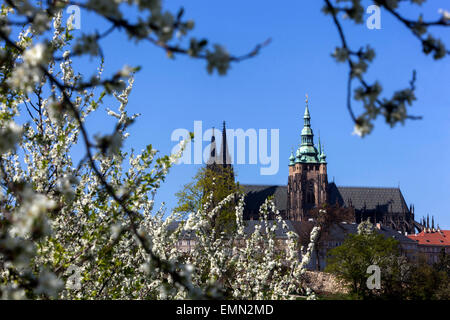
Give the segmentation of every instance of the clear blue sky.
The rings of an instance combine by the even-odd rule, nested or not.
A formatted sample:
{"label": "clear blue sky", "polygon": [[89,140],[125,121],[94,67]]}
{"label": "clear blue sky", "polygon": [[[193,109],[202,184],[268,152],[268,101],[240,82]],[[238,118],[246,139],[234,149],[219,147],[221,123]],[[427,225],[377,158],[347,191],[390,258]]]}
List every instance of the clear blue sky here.
{"label": "clear blue sky", "polygon": [[[106,70],[113,71],[125,64],[141,65],[129,103],[128,112],[143,114],[131,128],[127,147],[141,148],[150,143],[164,154],[169,153],[175,144],[170,139],[172,131],[178,128],[185,128],[192,131],[194,120],[202,120],[204,128],[219,127],[224,119],[231,128],[280,129],[280,169],[277,175],[260,176],[259,165],[238,165],[236,169],[240,183],[269,184],[286,184],[288,171],[287,163],[291,148],[299,144],[305,93],[309,93],[312,124],[316,137],[319,131],[327,153],[329,180],[343,186],[365,186],[400,187],[407,202],[415,205],[417,219],[426,214],[434,215],[441,228],[450,229],[448,202],[450,194],[450,90],[450,64],[448,58],[437,62],[421,53],[421,48],[416,39],[386,12],[381,13],[382,30],[372,30],[348,21],[344,25],[350,45],[354,48],[368,44],[376,49],[377,56],[368,74],[369,81],[380,79],[386,94],[407,86],[413,69],[417,70],[417,100],[411,109],[411,113],[424,116],[422,121],[411,121],[391,129],[380,120],[372,134],[364,139],[352,135],[353,125],[345,106],[347,67],[336,63],[329,55],[340,42],[330,17],[321,14],[322,1],[285,1],[278,3],[271,1],[216,1],[199,0],[195,1],[170,1],[169,8],[177,9],[183,3],[186,11],[185,16],[196,20],[196,26],[193,35],[226,45],[232,54],[244,54],[256,44],[270,37],[274,41],[254,59],[234,65],[227,76],[207,75],[204,62],[179,57],[174,60],[167,59],[164,52],[147,43],[136,45],[125,42],[126,36],[116,33],[103,42],[106,59]],[[189,181],[199,167],[194,165],[179,165],[172,170],[157,197],[158,202],[165,201],[169,209],[177,203],[173,194]],[[432,0],[427,5],[424,18],[437,18],[439,8],[450,9],[446,0]],[[82,16],[82,31],[104,30],[103,25],[86,14]],[[99,116],[89,125],[92,132],[110,130],[112,123]],[[412,17],[417,17],[419,9],[408,9]],[[449,38],[445,30],[437,30],[444,40]],[[355,111],[359,113],[359,106],[354,103]]]}

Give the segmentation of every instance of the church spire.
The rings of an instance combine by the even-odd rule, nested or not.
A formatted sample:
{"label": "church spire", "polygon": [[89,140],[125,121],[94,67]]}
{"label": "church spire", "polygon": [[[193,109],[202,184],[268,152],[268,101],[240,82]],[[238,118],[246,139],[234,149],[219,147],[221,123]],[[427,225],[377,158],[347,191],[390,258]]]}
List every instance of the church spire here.
{"label": "church spire", "polygon": [[324,146],[322,143],[320,153],[320,162],[322,163],[326,163],[326,155],[324,151]]}
{"label": "church spire", "polygon": [[210,158],[214,159],[215,162],[216,154],[216,146],[215,139],[215,135],[214,128],[215,130],[214,126],[212,129],[211,146]]}
{"label": "church spire", "polygon": [[318,152],[320,156],[322,153],[322,149],[320,139],[320,133],[319,131],[318,142]]}
{"label": "church spire", "polygon": [[220,155],[220,160],[223,167],[230,166],[231,166],[231,158],[228,151],[227,140],[226,129],[226,125],[225,121],[223,121],[222,140],[221,150]]}
{"label": "church spire", "polygon": [[211,170],[219,172],[223,172],[224,169],[229,168],[234,180],[234,170],[233,170],[231,158],[228,151],[227,140],[226,127],[225,120],[223,123],[222,137],[222,141],[219,150],[217,147],[215,133],[215,129],[213,126],[213,131],[211,141],[210,158],[207,163],[207,168]]}
{"label": "church spire", "polygon": [[310,121],[311,117],[310,116],[308,104],[308,95],[306,95],[306,98],[305,103],[306,103],[304,115],[304,125],[303,129],[301,133],[301,146],[313,146],[313,136],[314,138],[313,132],[311,128]]}
{"label": "church spire", "polygon": [[306,98],[305,102],[306,106],[305,105],[304,119],[304,127],[310,127],[310,116],[308,104],[309,99],[308,94],[306,94]]}
{"label": "church spire", "polygon": [[211,143],[210,146],[210,154],[209,158],[207,162],[207,168],[213,168],[218,162],[217,155],[217,151],[215,133],[214,126],[212,129]]}
{"label": "church spire", "polygon": [[309,98],[306,94],[304,117],[303,115],[304,123],[303,128],[301,132],[301,144],[299,148],[296,153],[296,158],[295,163],[319,163],[320,161],[319,154],[320,156],[320,150],[317,150],[314,144],[314,135],[311,126],[310,120],[311,118],[309,108]]}

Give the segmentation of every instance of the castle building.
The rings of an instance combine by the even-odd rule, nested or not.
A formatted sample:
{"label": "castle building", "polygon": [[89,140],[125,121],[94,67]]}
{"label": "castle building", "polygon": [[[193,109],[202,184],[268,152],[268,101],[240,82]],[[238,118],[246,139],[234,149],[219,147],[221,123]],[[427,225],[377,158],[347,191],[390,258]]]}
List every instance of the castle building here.
{"label": "castle building", "polygon": [[427,263],[432,264],[439,262],[441,253],[450,254],[450,230],[442,230],[426,231],[424,230],[417,234],[414,234],[407,236],[412,240],[416,241],[417,245],[417,250],[419,254],[424,256]]}
{"label": "castle building", "polygon": [[437,263],[440,259],[441,253],[450,254],[450,230],[441,230],[438,224],[435,228],[434,220],[434,216],[432,219],[431,225],[430,227],[429,216],[427,216],[427,219],[423,218],[421,224],[423,228],[420,233],[408,235],[409,238],[413,240],[417,243],[417,250],[419,254],[424,256],[426,260],[429,264]]}
{"label": "castle building", "polygon": [[273,197],[274,202],[284,219],[295,221],[309,221],[308,212],[312,209],[321,207],[327,204],[354,209],[354,222],[358,223],[364,220],[370,219],[372,223],[379,223],[402,233],[414,233],[416,228],[422,231],[423,225],[414,221],[414,206],[408,206],[399,188],[361,187],[342,187],[328,182],[326,156],[319,137],[318,144],[314,145],[314,135],[311,126],[311,118],[308,103],[307,99],[303,120],[303,128],[301,132],[301,143],[298,149],[290,154],[288,168],[288,180],[287,185],[242,185],[246,196],[246,205],[244,211],[244,219],[249,220],[258,219],[259,209],[269,195]]}

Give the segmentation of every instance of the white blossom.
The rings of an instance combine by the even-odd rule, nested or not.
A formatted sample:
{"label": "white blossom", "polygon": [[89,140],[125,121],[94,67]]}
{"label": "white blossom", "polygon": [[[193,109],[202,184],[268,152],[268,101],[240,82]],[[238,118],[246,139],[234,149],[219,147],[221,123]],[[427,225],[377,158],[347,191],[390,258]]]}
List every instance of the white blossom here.
{"label": "white blossom", "polygon": [[450,21],[450,12],[448,10],[440,9],[437,11],[442,15],[442,19],[447,20],[445,21]]}
{"label": "white blossom", "polygon": [[22,132],[22,127],[17,124],[13,121],[9,121],[1,127],[0,128],[0,154],[2,154],[14,149],[17,143],[19,143],[21,139]]}

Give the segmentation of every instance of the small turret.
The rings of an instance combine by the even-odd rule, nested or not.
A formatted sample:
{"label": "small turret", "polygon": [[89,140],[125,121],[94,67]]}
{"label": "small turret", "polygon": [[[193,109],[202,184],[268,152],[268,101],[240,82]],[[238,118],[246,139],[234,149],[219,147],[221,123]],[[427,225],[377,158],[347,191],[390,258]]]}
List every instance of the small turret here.
{"label": "small turret", "polygon": [[291,166],[295,165],[295,157],[293,153],[293,151],[291,151],[291,154],[289,158],[289,166]]}
{"label": "small turret", "polygon": [[322,163],[326,163],[326,155],[324,151],[324,146],[322,143],[322,147],[321,145],[322,149],[320,155],[320,162]]}
{"label": "small turret", "polygon": [[215,137],[215,133],[214,129],[215,129],[213,126],[212,130],[211,143],[210,152],[210,156],[207,162],[207,166],[210,166],[217,163],[218,162],[217,158],[217,154]]}

